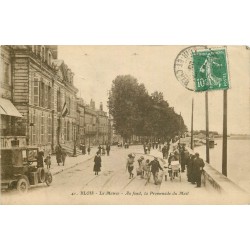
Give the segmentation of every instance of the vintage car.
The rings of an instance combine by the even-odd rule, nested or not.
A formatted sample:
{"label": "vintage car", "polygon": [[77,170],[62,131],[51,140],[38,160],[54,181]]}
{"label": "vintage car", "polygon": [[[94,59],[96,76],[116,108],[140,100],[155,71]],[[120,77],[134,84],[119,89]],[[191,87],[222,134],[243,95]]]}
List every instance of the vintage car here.
{"label": "vintage car", "polygon": [[5,190],[16,189],[21,192],[27,192],[28,188],[32,185],[37,185],[40,183],[45,183],[49,186],[52,182],[52,175],[49,170],[46,169],[42,166],[38,166],[38,152],[39,154],[38,148],[20,147],[15,147],[11,148],[5,148],[1,149],[1,190]]}

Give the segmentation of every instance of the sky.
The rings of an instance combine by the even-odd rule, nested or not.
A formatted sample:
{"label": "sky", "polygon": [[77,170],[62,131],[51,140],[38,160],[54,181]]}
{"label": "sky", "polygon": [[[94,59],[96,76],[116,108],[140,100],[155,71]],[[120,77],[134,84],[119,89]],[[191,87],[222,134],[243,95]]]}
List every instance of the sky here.
{"label": "sky", "polygon": [[[181,113],[185,123],[190,131],[191,119],[191,108],[192,98],[194,98],[194,130],[205,129],[205,93],[197,93],[187,90],[176,78],[174,72],[174,62],[179,52],[187,46],[58,46],[58,58],[63,60],[71,69],[74,73],[74,85],[79,89],[78,96],[82,97],[86,103],[90,103],[90,99],[94,99],[98,108],[101,101],[104,105],[104,110],[108,111],[107,106],[108,91],[110,90],[112,82],[118,75],[125,75],[129,74],[137,78],[138,82],[144,84],[149,93],[156,91],[163,92],[164,97],[174,109],[177,113]],[[243,134],[250,134],[250,51],[243,46],[227,46],[228,62],[230,82],[230,88],[228,91],[228,133]],[[209,130],[222,133],[223,101],[223,91],[218,90],[216,91],[210,91],[208,95],[209,105]]]}

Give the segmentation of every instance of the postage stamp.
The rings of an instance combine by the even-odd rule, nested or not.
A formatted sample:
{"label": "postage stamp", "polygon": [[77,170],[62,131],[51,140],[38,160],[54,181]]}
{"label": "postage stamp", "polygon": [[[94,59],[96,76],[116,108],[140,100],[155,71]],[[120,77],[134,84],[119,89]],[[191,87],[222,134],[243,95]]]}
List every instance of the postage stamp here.
{"label": "postage stamp", "polygon": [[207,48],[206,46],[202,46],[196,45],[198,46],[190,46],[180,51],[175,60],[174,65],[174,71],[176,79],[187,89],[193,91],[195,90],[194,78],[193,67],[193,58],[192,56],[195,51],[199,50],[203,50]]}
{"label": "postage stamp", "polygon": [[195,87],[195,91],[200,92],[198,91],[215,90],[224,90],[229,88],[229,84],[228,69],[227,63],[226,50],[224,49],[210,50],[211,49],[207,50],[199,51],[192,52],[193,63],[194,77]]}

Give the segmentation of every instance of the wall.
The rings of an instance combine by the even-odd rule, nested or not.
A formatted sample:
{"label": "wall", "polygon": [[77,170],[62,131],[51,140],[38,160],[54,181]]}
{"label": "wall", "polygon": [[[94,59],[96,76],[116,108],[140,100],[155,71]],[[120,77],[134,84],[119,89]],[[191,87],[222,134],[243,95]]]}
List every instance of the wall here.
{"label": "wall", "polygon": [[[239,196],[237,195],[242,195],[246,194],[246,191],[245,191],[228,178],[219,172],[209,164],[205,162],[204,173],[203,171],[202,181],[204,186],[209,189],[213,189],[217,191],[219,193],[225,194]],[[195,152],[191,149],[187,147],[186,147],[189,152],[189,153],[194,154]]]}

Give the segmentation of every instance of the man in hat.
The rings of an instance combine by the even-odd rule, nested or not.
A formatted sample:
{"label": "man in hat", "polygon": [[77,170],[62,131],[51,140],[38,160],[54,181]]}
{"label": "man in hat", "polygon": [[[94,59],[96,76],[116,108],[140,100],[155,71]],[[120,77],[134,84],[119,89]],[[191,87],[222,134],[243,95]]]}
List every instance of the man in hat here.
{"label": "man in hat", "polygon": [[197,185],[197,187],[201,187],[201,176],[203,169],[203,168],[205,165],[203,160],[199,157],[199,153],[195,153],[195,157],[193,161],[193,167],[194,175],[194,179]]}
{"label": "man in hat", "polygon": [[134,165],[134,161],[135,155],[133,154],[129,154],[128,157],[126,166],[126,170],[128,170],[129,174],[129,179],[133,178],[134,174],[133,173]]}
{"label": "man in hat", "polygon": [[157,158],[158,157],[154,157],[154,160],[149,163],[149,166],[151,166],[151,171],[153,175],[155,185],[158,185],[159,184],[158,177],[159,169],[161,169],[163,171],[162,167],[161,167],[159,162]]}

